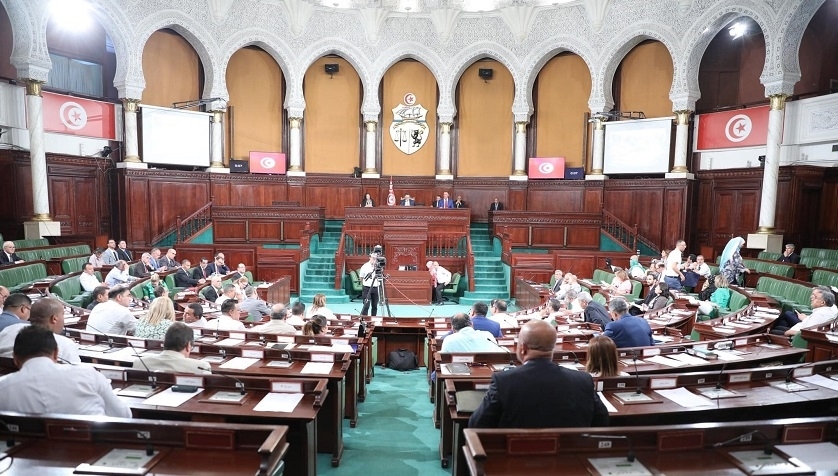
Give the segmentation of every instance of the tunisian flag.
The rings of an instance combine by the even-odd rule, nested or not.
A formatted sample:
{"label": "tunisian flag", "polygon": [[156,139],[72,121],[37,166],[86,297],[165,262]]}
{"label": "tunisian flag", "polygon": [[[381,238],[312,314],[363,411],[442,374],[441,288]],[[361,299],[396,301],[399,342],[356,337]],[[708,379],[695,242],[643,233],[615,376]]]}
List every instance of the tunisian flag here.
{"label": "tunisian flag", "polygon": [[761,106],[759,107],[699,115],[697,129],[697,145],[696,150],[704,150],[759,146],[767,144],[769,106]]}
{"label": "tunisian flag", "polygon": [[272,174],[286,174],[286,162],[284,153],[268,152],[250,151],[249,156],[251,173]]}
{"label": "tunisian flag", "polygon": [[391,175],[389,186],[389,190],[387,202],[388,206],[392,206],[396,205],[396,198],[394,193],[393,186],[392,176]]}
{"label": "tunisian flag", "polygon": [[552,157],[538,158],[529,158],[528,178],[533,179],[564,179],[565,161],[565,157]]}
{"label": "tunisian flag", "polygon": [[114,104],[58,94],[42,92],[44,125],[44,131],[113,140],[116,140],[115,112]]}

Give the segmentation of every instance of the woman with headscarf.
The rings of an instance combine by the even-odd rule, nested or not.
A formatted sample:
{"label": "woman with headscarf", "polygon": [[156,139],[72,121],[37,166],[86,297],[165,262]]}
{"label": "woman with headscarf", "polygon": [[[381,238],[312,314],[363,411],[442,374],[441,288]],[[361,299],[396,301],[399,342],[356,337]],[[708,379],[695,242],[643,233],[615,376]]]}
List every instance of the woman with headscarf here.
{"label": "woman with headscarf", "polygon": [[744,279],[740,282],[738,277],[743,273],[750,273],[750,271],[744,264],[740,252],[740,248],[745,245],[745,240],[740,237],[735,237],[728,242],[721,255],[719,262],[719,267],[720,271],[725,277],[730,284],[740,285],[744,284]]}

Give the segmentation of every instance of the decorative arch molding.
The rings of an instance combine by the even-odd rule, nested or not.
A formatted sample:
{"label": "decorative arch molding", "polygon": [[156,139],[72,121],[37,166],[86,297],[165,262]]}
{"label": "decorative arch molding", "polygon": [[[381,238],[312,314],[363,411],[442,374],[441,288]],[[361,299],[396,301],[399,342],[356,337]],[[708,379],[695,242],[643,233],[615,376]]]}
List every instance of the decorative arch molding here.
{"label": "decorative arch molding", "polygon": [[45,30],[39,29],[39,21],[36,13],[32,11],[33,3],[10,0],[0,0],[10,19],[13,38],[13,46],[10,62],[17,70],[18,77],[33,79],[46,82],[51,65],[46,41]]}
{"label": "decorative arch molding", "polygon": [[381,53],[375,60],[372,66],[372,84],[378,85],[383,79],[383,77],[392,66],[404,59],[413,59],[421,63],[430,70],[439,85],[445,76],[445,63],[441,57],[435,51],[420,43],[411,41],[396,44]]}
{"label": "decorative arch molding", "polygon": [[558,54],[565,52],[569,52],[581,57],[587,66],[593,82],[595,65],[593,61],[596,56],[590,45],[585,42],[579,41],[576,37],[565,36],[552,38],[536,46],[523,62],[523,79],[522,84],[526,85],[526,103],[531,115],[533,108],[532,94],[536,79],[545,65]]}
{"label": "decorative arch molding", "polygon": [[[228,94],[226,89],[222,71],[218,63],[219,49],[212,36],[206,29],[192,18],[182,12],[174,10],[163,10],[154,13],[143,19],[137,26],[137,48],[139,56],[139,66],[142,70],[142,53],[148,40],[153,33],[161,29],[170,28],[184,37],[196,51],[203,65],[205,78],[203,92],[204,98],[219,97],[228,99]],[[226,104],[219,109],[227,108]]]}
{"label": "decorative arch molding", "polygon": [[778,21],[775,27],[777,34],[775,38],[776,54],[779,59],[779,74],[775,77],[767,77],[763,83],[766,87],[766,97],[775,94],[793,94],[794,86],[801,78],[801,74],[799,62],[799,51],[803,36],[809,23],[817,11],[827,0],[815,0],[813,1],[801,1],[785,4],[778,15]]}
{"label": "decorative arch molding", "polygon": [[377,85],[371,84],[371,66],[369,61],[362,51],[346,40],[334,37],[329,37],[314,43],[299,54],[299,60],[296,64],[298,73],[294,78],[294,83],[287,83],[289,94],[296,98],[304,104],[303,85],[303,79],[307,71],[317,59],[329,54],[334,54],[340,56],[351,64],[359,75],[363,89],[362,111],[366,121],[368,115],[375,117],[380,113],[380,106],[377,95]]}
{"label": "decorative arch molding", "polygon": [[[521,87],[521,69],[519,61],[512,52],[503,46],[493,42],[482,41],[462,50],[450,60],[449,73],[439,85],[440,94],[439,107],[440,122],[451,122],[456,112],[453,98],[460,78],[467,68],[480,59],[490,58],[499,62],[505,66],[512,75],[515,86],[515,98],[513,102],[513,111],[519,110],[522,103],[526,108],[525,93]],[[516,121],[520,120],[516,116]]]}
{"label": "decorative arch molding", "polygon": [[[251,28],[242,30],[222,44],[219,51],[222,52],[219,63],[224,90],[226,91],[226,74],[230,59],[239,50],[248,46],[257,46],[269,54],[279,66],[285,78],[287,85],[296,82],[296,72],[293,68],[293,62],[294,54],[285,42],[275,35],[260,28]],[[290,88],[286,87],[286,95],[284,107],[289,108]]]}
{"label": "decorative arch molding", "polygon": [[592,76],[592,88],[589,106],[592,113],[610,110],[615,105],[612,92],[613,78],[617,68],[628,53],[641,42],[647,40],[655,40],[661,42],[668,50],[673,66],[673,79],[679,74],[678,68],[680,55],[679,40],[669,26],[653,23],[639,23],[630,26],[614,36],[614,39],[603,47],[603,53],[598,62],[599,68]]}

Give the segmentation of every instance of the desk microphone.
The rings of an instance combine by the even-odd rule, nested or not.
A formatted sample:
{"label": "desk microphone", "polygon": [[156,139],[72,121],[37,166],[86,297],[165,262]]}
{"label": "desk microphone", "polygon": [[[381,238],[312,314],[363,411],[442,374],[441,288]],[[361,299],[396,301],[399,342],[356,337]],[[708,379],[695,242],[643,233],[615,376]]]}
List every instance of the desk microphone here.
{"label": "desk microphone", "polygon": [[726,360],[723,364],[719,373],[717,376],[717,382],[715,387],[717,391],[718,390],[722,389],[721,380],[723,374],[725,370],[726,364]]}
{"label": "desk microphone", "polygon": [[151,370],[147,366],[138,352],[129,339],[127,342],[128,346],[133,350],[135,355],[138,359],[142,365],[149,374],[148,379],[151,383],[152,390],[157,387],[157,376],[153,374]]}
{"label": "desk microphone", "polygon": [[508,354],[510,358],[510,362],[509,363],[510,367],[515,367],[515,363],[514,361],[512,352],[507,348],[503,346],[502,346],[495,341],[487,337],[486,340],[502,350]]}
{"label": "desk microphone", "polygon": [[[16,445],[16,441],[14,437],[10,434],[13,433],[10,427],[4,421],[0,420],[0,426],[6,431],[10,433],[6,441],[6,448],[10,448]],[[0,453],[4,456],[8,456],[4,453]]]}
{"label": "desk microphone", "polygon": [[716,443],[712,445],[715,448],[724,447],[736,442],[743,443],[751,442],[752,436],[758,436],[766,445],[763,450],[765,455],[772,455],[772,447],[770,441],[760,430],[753,430],[751,431],[740,435],[725,441]]}
{"label": "desk microphone", "polygon": [[89,322],[88,321],[87,326],[87,327],[100,334],[105,336],[107,339],[107,343],[109,348],[113,348],[113,343],[114,345],[113,339],[110,335],[104,332],[89,324]]}
{"label": "desk microphone", "polygon": [[232,379],[235,383],[235,388],[239,390],[241,395],[245,395],[246,394],[245,389],[245,385],[241,380],[234,376],[229,374],[223,373],[217,373],[219,374],[214,374],[212,375],[217,375]]}
{"label": "desk microphone", "polygon": [[805,364],[793,367],[787,372],[787,375],[785,381],[787,384],[792,382],[794,376],[794,372],[799,369],[805,368],[806,367],[810,367],[814,366],[816,362],[810,362]]}
{"label": "desk microphone", "polygon": [[637,364],[637,350],[634,350],[632,354],[633,364],[634,362],[635,374],[635,379],[637,384],[636,393],[638,395],[642,394],[642,389],[640,383],[639,374]]}
{"label": "desk microphone", "polygon": [[626,435],[603,435],[584,433],[579,436],[586,438],[597,439],[621,439],[626,440],[629,446],[629,451],[627,457],[628,462],[635,462],[635,456],[633,448],[633,443],[630,437]]}

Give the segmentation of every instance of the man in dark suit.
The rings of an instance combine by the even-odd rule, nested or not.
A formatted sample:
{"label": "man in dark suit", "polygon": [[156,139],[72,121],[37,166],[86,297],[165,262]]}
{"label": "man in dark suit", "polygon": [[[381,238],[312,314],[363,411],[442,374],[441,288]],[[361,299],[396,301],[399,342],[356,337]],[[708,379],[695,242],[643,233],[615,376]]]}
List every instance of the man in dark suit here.
{"label": "man in dark suit", "polygon": [[415,200],[408,194],[407,193],[401,201],[400,200],[400,205],[403,206],[416,206]]}
{"label": "man in dark suit", "polygon": [[203,256],[200,260],[199,266],[192,270],[192,277],[196,279],[208,279],[211,274],[207,268],[209,263],[208,259]]}
{"label": "man in dark suit", "polygon": [[613,321],[607,324],[605,328],[604,335],[612,339],[618,348],[650,346],[654,345],[651,328],[646,319],[628,314],[628,305],[626,300],[622,298],[613,298],[609,303],[608,308]]}
{"label": "man in dark suit", "polygon": [[551,360],[557,337],[556,330],[546,322],[539,320],[527,322],[521,329],[515,353],[524,364],[506,372],[494,372],[491,384],[480,406],[469,419],[469,428],[539,428],[608,426],[608,412],[596,393],[592,378],[588,373],[562,368]]}
{"label": "man in dark suit", "polygon": [[219,253],[215,255],[214,262],[207,265],[206,271],[210,274],[219,274],[223,276],[229,274],[230,271],[228,266],[225,263],[225,257],[223,253]]}
{"label": "man in dark suit", "polygon": [[133,261],[132,253],[127,249],[127,245],[125,240],[121,240],[118,244],[116,251],[118,259],[123,260],[127,262]]}
{"label": "man in dark suit", "polygon": [[603,305],[593,300],[591,295],[587,292],[584,291],[578,294],[578,299],[584,315],[585,322],[594,323],[600,325],[602,329],[605,329],[606,325],[612,322],[610,314]]}
{"label": "man in dark suit", "polygon": [[462,197],[458,195],[457,198],[454,203],[454,208],[458,208],[458,209],[467,207],[466,203],[462,200]]}
{"label": "man in dark suit", "polygon": [[15,252],[16,247],[12,241],[6,241],[3,245],[3,251],[0,255],[0,266],[5,266],[9,265],[22,263],[24,262]]}
{"label": "man in dark suit", "polygon": [[795,245],[791,243],[787,243],[785,247],[784,251],[778,259],[778,261],[783,262],[795,264],[800,264],[800,256],[795,253]]}
{"label": "man in dark suit", "polygon": [[451,200],[448,192],[444,192],[442,198],[438,200],[435,204],[436,208],[454,208],[454,202]]}
{"label": "man in dark suit", "polygon": [[188,288],[197,286],[197,285],[206,283],[204,278],[195,278],[192,276],[191,263],[187,258],[182,262],[180,270],[179,268],[174,276],[175,286]]}
{"label": "man in dark suit", "polygon": [[148,253],[143,253],[139,262],[131,266],[129,270],[129,274],[136,277],[140,278],[148,276],[157,270],[151,265],[151,255]]}
{"label": "man in dark suit", "polygon": [[493,202],[491,204],[489,209],[490,211],[494,211],[503,210],[504,208],[503,204],[500,202],[498,197],[495,197]]}
{"label": "man in dark suit", "polygon": [[165,256],[158,261],[158,264],[162,267],[160,268],[165,268],[171,270],[176,268],[181,265],[175,259],[177,251],[171,247],[167,252]]}

